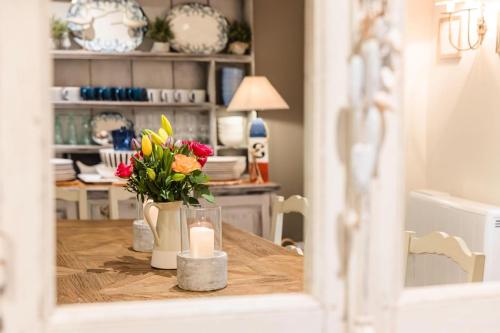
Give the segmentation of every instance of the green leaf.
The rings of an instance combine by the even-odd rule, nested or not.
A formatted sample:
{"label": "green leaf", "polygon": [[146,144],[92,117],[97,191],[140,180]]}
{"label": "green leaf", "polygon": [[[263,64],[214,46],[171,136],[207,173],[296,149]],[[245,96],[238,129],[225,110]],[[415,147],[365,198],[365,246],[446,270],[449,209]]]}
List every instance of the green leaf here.
{"label": "green leaf", "polygon": [[209,179],[208,176],[202,173],[201,173],[197,175],[191,175],[190,178],[192,182],[198,184],[202,184],[208,182]]}
{"label": "green leaf", "polygon": [[210,203],[215,203],[215,198],[211,193],[209,194],[202,194],[202,197]]}

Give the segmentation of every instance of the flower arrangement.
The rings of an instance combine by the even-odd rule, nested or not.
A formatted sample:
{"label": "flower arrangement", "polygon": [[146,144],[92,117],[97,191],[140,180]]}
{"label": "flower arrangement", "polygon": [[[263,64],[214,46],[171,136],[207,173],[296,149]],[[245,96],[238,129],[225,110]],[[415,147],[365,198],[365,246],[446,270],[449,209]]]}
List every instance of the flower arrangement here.
{"label": "flower arrangement", "polygon": [[180,140],[174,141],[173,136],[173,131],[170,123],[166,117],[162,114],[162,126],[157,132],[147,129],[143,130],[141,143],[134,139],[133,144],[136,153],[130,158],[130,164],[120,163],[115,173],[118,177],[128,179],[126,187],[128,191],[136,193],[138,198],[144,202],[144,198],[159,202],[165,202],[182,201],[186,204],[198,204],[200,196],[209,202],[214,203],[214,198],[206,184],[210,178],[201,171],[208,157],[214,154],[211,147],[195,141]]}

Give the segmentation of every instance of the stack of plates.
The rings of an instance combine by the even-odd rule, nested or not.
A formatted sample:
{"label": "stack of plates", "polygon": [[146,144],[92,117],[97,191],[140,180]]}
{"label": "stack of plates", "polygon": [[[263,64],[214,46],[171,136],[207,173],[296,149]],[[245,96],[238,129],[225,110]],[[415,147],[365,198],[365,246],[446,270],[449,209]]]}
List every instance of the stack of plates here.
{"label": "stack of plates", "polygon": [[54,158],[52,159],[51,160],[51,164],[53,168],[56,182],[57,181],[65,181],[74,180],[76,177],[76,173],[73,167],[73,161],[70,159],[66,159]]}
{"label": "stack of plates", "polygon": [[240,178],[245,169],[246,165],[246,157],[242,156],[216,156],[212,157],[209,157],[202,171],[209,176],[211,181],[219,181],[236,180]]}

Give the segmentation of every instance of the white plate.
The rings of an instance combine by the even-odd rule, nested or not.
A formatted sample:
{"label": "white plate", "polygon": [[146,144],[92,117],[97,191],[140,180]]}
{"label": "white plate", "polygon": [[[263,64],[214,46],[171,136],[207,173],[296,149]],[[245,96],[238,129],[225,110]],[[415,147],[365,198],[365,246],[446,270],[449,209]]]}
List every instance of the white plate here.
{"label": "white plate", "polygon": [[51,157],[50,161],[52,165],[57,167],[59,166],[63,166],[72,165],[73,163],[74,162],[70,159],[52,158]]}
{"label": "white plate", "polygon": [[126,183],[122,179],[114,177],[115,178],[106,178],[102,177],[98,174],[79,174],[78,177],[81,180],[86,183],[122,183],[120,182]]}
{"label": "white plate", "polygon": [[105,1],[93,0],[72,0],[66,16],[69,28],[75,36],[74,41],[87,50],[99,52],[127,52],[133,50],[142,43],[147,20],[145,15],[139,4],[134,0],[109,0]]}
{"label": "white plate", "polygon": [[208,157],[207,163],[227,163],[244,162],[246,157],[244,156],[210,156],[212,157]]}
{"label": "white plate", "polygon": [[171,47],[180,52],[195,54],[210,54],[222,51],[226,46],[228,39],[227,35],[228,25],[227,21],[219,12],[208,6],[197,3],[180,4],[172,8],[167,17],[170,22],[174,38],[170,43]]}

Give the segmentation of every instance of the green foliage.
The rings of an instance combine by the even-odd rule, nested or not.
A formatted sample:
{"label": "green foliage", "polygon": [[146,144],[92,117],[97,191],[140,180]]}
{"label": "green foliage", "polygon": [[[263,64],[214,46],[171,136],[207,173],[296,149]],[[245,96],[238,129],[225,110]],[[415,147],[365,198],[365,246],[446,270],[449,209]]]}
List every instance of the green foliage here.
{"label": "green foliage", "polygon": [[242,22],[234,21],[230,24],[228,35],[229,41],[229,43],[236,42],[242,42],[250,44],[252,36],[250,27],[246,22]]}
{"label": "green foliage", "polygon": [[166,18],[156,17],[154,21],[148,23],[148,27],[147,36],[156,42],[160,42],[164,43],[169,41],[174,38],[174,36],[170,26],[170,22]]}
{"label": "green foliage", "polygon": [[56,40],[60,40],[63,37],[64,33],[68,32],[69,31],[67,23],[63,20],[52,17],[51,22],[51,35],[52,39]]}

